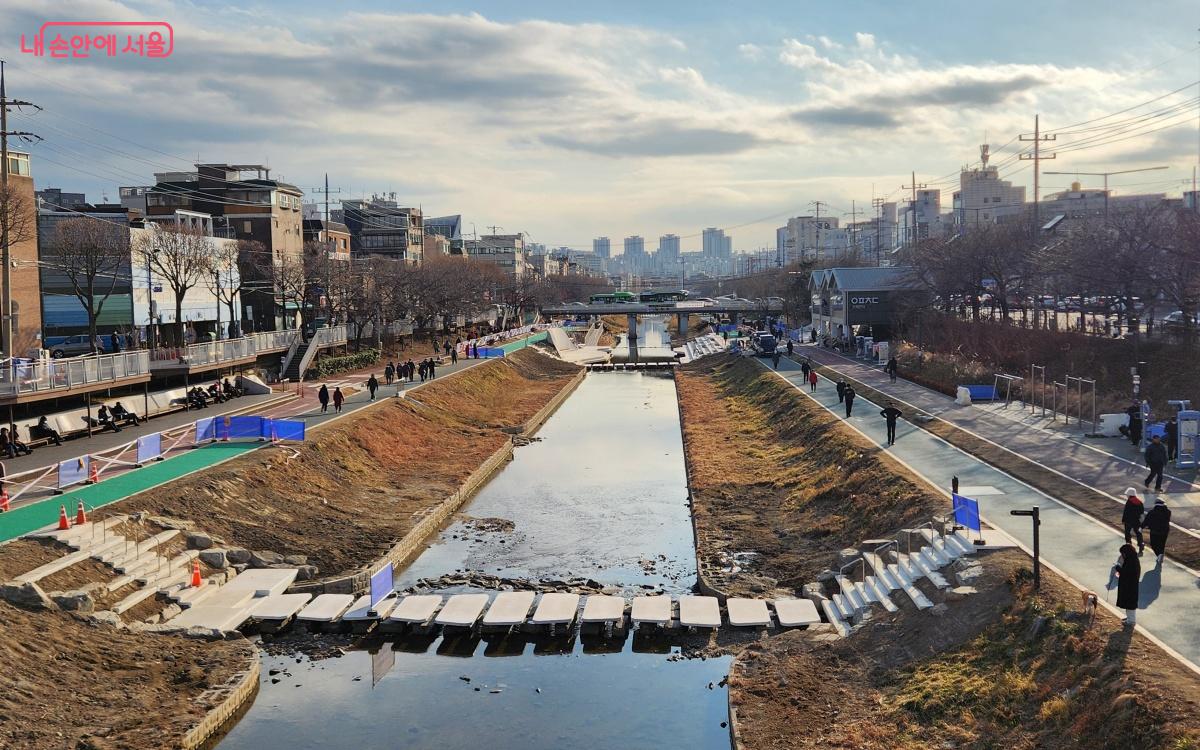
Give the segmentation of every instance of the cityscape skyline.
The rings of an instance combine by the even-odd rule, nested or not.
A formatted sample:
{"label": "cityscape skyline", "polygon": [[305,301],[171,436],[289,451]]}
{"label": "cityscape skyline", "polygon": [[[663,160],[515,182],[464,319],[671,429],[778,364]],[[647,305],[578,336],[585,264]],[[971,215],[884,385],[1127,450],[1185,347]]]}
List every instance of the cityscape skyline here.
{"label": "cityscape skyline", "polygon": [[[588,250],[596,236],[679,234],[683,252],[697,247],[702,227],[717,226],[738,237],[737,250],[775,247],[778,226],[821,199],[837,214],[867,214],[873,197],[903,202],[910,177],[948,194],[960,167],[976,163],[979,143],[989,143],[1005,178],[1031,189],[1029,164],[1013,158],[1039,112],[1043,128],[1064,133],[1054,170],[1089,172],[1165,164],[1170,170],[1111,181],[1114,191],[1180,193],[1190,179],[1198,145],[1192,91],[1198,74],[1194,34],[1186,24],[1164,35],[1152,22],[1164,13],[1187,14],[1182,2],[1151,2],[1137,13],[1069,19],[1077,34],[1067,41],[1042,29],[1029,30],[1021,47],[1008,25],[989,26],[972,45],[953,44],[878,3],[855,9],[816,9],[803,20],[782,4],[772,8],[773,26],[759,18],[712,27],[730,11],[670,4],[648,11],[623,3],[583,10],[539,4],[490,3],[471,8],[415,2],[402,14],[370,2],[335,19],[321,18],[316,4],[301,2],[285,22],[270,2],[235,12],[236,22],[219,18],[219,9],[167,3],[86,3],[53,11],[68,18],[167,16],[176,29],[176,51],[165,60],[51,60],[18,53],[19,36],[45,21],[43,9],[4,1],[0,18],[13,35],[0,41],[0,54],[10,61],[8,87],[38,101],[43,112],[15,114],[13,123],[47,139],[31,147],[38,185],[114,199],[118,185],[148,184],[152,173],[206,160],[268,163],[279,176],[304,188],[309,201],[326,171],[347,200],[387,191],[433,214],[459,212],[479,225],[500,224],[546,246]],[[1144,102],[1144,119],[1102,140],[1066,128]],[[933,29],[984,20],[978,10],[939,10]],[[353,55],[362,62],[363,74],[341,84],[336,69]],[[1054,4],[1045,9],[1045,26],[1065,22],[1069,10]],[[1066,189],[1073,178],[1043,179],[1042,193]],[[136,115],[119,94],[130,89],[140,92]],[[620,116],[620,128],[595,117],[601,108]],[[253,82],[235,74],[248,66],[262,74]],[[1098,177],[1081,177],[1085,187],[1099,188]],[[1114,50],[1097,41],[1121,39]]]}

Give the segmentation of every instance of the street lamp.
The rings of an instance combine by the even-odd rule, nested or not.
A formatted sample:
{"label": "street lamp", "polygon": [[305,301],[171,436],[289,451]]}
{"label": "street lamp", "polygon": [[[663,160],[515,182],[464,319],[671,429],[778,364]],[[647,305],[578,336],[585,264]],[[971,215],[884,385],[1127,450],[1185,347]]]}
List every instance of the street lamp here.
{"label": "street lamp", "polygon": [[1069,175],[1102,176],[1104,180],[1105,218],[1108,218],[1109,195],[1108,184],[1108,179],[1110,176],[1141,172],[1168,169],[1169,167],[1165,165],[1152,167],[1108,172],[1067,172],[1049,171],[1041,173],[1044,175]]}

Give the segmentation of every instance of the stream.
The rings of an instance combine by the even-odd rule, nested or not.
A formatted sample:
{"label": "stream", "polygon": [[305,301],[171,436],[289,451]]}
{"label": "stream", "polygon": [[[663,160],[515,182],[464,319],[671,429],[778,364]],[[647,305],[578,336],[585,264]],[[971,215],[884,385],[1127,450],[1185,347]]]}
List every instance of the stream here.
{"label": "stream", "polygon": [[[462,748],[482,746],[492,750],[591,747],[728,749],[726,677],[730,657],[682,658],[677,647],[654,639],[550,638],[527,635],[469,635],[375,639],[337,658],[312,659],[299,655],[263,655],[261,691],[246,714],[217,745],[221,750],[261,750],[265,748]],[[420,557],[395,576],[398,589],[422,579],[465,572],[549,581],[583,577],[632,595],[649,591],[689,592],[695,582],[695,562],[680,425],[673,380],[668,373],[591,373],[536,435],[540,440],[516,449],[515,458],[490,481]]]}

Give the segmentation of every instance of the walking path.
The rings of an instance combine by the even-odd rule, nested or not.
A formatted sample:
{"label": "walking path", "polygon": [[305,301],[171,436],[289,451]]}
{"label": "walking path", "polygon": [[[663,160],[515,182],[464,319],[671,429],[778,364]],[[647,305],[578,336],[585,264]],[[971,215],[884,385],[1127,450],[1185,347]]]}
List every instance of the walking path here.
{"label": "walking path", "polygon": [[[982,520],[1014,539],[1028,551],[1032,549],[1032,530],[1029,518],[1010,516],[1011,510],[1041,507],[1041,561],[1083,589],[1099,592],[1101,600],[1116,598],[1109,589],[1111,569],[1122,541],[1120,533],[972,456],[923,429],[903,420],[897,427],[897,444],[885,450],[885,423],[879,413],[882,407],[859,396],[847,424],[934,486],[948,494],[951,476],[959,476],[962,492],[978,499]],[[1151,556],[1143,557],[1144,571],[1140,589],[1139,630],[1200,673],[1200,628],[1193,617],[1200,603],[1200,580],[1190,570],[1171,561],[1156,569]],[[810,393],[798,363],[783,358],[777,375],[840,418],[845,416],[831,380],[820,378],[816,393]]]}
{"label": "walking path", "polygon": [[[895,400],[903,411],[911,413],[914,407],[1112,498],[1114,517],[1119,517],[1125,488],[1132,486],[1141,490],[1147,470],[1138,453],[1126,440],[1119,438],[1095,439],[1082,438],[1077,431],[1044,426],[1044,420],[1025,420],[1017,404],[1004,409],[991,405],[958,406],[950,396],[902,379],[893,384],[879,366],[852,359],[821,347],[807,345],[797,348],[796,356],[803,356],[874,388]],[[1200,532],[1200,489],[1186,476],[1195,472],[1177,472],[1165,476],[1164,491],[1168,494],[1175,524],[1181,529]]]}

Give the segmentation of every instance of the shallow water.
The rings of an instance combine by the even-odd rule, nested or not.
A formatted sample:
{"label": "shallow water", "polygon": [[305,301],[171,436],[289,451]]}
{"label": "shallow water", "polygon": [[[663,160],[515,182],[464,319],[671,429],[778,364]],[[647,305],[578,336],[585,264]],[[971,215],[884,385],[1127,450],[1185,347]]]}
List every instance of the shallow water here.
{"label": "shallow water", "polygon": [[[339,658],[317,661],[264,655],[262,689],[251,709],[219,744],[221,750],[259,750],[263,748],[486,748],[490,750],[619,746],[625,748],[729,748],[725,690],[719,683],[728,671],[728,657],[704,660],[671,658],[676,648],[631,637],[613,643],[492,636],[486,641],[464,637],[378,641]],[[505,518],[516,523],[513,531],[478,532],[456,522],[396,580],[399,589],[421,578],[468,570],[510,577],[561,579],[579,576],[622,587],[631,594],[645,586],[681,593],[694,584],[695,564],[674,383],[669,375],[646,373],[592,373],[537,434],[542,440],[516,450],[516,457],[463,511],[471,517]]]}

